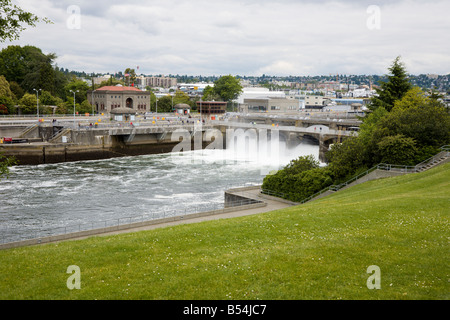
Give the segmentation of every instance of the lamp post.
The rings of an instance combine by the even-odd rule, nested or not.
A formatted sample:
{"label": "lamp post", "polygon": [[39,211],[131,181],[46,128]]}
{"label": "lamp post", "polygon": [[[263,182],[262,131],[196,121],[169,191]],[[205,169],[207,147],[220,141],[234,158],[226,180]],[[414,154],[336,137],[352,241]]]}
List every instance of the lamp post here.
{"label": "lamp post", "polygon": [[73,93],[74,97],[74,111],[73,115],[74,119],[74,129],[76,128],[75,123],[75,112],[76,108],[75,101],[75,94],[79,92],[79,90],[74,91],[70,90],[69,91]]}
{"label": "lamp post", "polygon": [[42,91],[42,89],[32,89],[36,92],[37,100],[37,117],[39,121],[39,91]]}

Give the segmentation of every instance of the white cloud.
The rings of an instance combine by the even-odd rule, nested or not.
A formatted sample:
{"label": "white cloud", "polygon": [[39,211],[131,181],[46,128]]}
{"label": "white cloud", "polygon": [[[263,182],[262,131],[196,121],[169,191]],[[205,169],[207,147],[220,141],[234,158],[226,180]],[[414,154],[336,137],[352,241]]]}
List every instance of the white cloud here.
{"label": "white cloud", "polygon": [[[141,72],[148,74],[215,74],[259,75],[263,73],[277,75],[308,75],[338,73],[343,74],[386,73],[387,68],[398,54],[402,56],[410,73],[446,73],[450,68],[450,45],[448,33],[450,23],[446,13],[450,11],[450,2],[445,0],[422,1],[418,0],[376,1],[380,7],[381,19],[380,30],[369,30],[366,25],[369,16],[366,10],[373,1],[331,1],[283,0],[275,2],[266,0],[194,1],[175,0],[133,1],[42,0],[38,2],[30,0],[19,0],[18,5],[41,16],[46,16],[56,23],[49,25],[40,24],[23,32],[20,40],[11,44],[31,44],[58,55],[57,65],[65,68],[89,72],[112,72],[139,65]],[[66,8],[75,4],[81,9],[80,30],[71,30],[65,25],[69,15]],[[2,43],[2,48],[12,43]]]}

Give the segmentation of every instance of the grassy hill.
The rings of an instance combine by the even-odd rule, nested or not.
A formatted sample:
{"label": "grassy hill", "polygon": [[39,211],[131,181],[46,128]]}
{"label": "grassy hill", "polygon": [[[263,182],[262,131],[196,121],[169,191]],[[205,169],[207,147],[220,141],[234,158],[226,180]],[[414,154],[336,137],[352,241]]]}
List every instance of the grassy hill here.
{"label": "grassy hill", "polygon": [[[155,230],[46,245],[0,251],[0,299],[253,299],[449,299],[449,262],[450,163],[426,172],[368,182],[304,205],[254,216],[184,225]],[[69,265],[78,265],[81,271],[81,290],[69,290],[65,284],[69,276],[66,272]],[[367,267],[377,265],[381,271],[381,290],[367,288]]]}

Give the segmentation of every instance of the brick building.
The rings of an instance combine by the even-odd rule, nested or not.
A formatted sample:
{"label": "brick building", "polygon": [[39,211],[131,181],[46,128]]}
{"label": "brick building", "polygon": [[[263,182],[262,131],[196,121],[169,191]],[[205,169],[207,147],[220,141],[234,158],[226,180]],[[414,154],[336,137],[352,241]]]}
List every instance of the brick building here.
{"label": "brick building", "polygon": [[93,105],[97,113],[105,113],[109,114],[112,110],[119,108],[128,108],[133,110],[137,113],[144,113],[150,111],[150,92],[144,91],[134,87],[112,86],[106,86],[92,91],[88,91],[87,97],[89,102]]}

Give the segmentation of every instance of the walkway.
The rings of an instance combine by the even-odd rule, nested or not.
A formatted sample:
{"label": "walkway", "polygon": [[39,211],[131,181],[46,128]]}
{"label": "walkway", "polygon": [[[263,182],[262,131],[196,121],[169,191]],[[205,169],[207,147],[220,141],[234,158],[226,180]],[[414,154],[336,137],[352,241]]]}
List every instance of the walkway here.
{"label": "walkway", "polygon": [[[183,224],[189,224],[222,219],[226,219],[246,216],[258,214],[272,211],[286,208],[296,204],[278,198],[261,195],[259,185],[258,187],[249,188],[235,189],[230,193],[253,199],[259,200],[266,204],[265,206],[256,207],[244,209],[238,207],[234,210],[227,212],[191,218],[186,218],[179,220],[166,222],[145,226],[126,229],[125,230],[113,231],[100,234],[103,235],[109,235],[134,232],[157,229],[172,226]],[[75,239],[87,238],[85,237],[80,237]]]}
{"label": "walkway", "polygon": [[107,236],[117,234],[128,233],[161,228],[184,224],[198,223],[200,222],[233,218],[258,214],[285,208],[296,204],[282,199],[274,198],[260,194],[260,186],[235,189],[230,191],[232,194],[260,201],[260,203],[256,203],[235,207],[226,208],[219,210],[189,214],[182,216],[177,216],[155,220],[120,225],[116,226],[64,234],[15,242],[0,244],[0,250],[5,249],[56,242],[89,238],[93,236]]}

